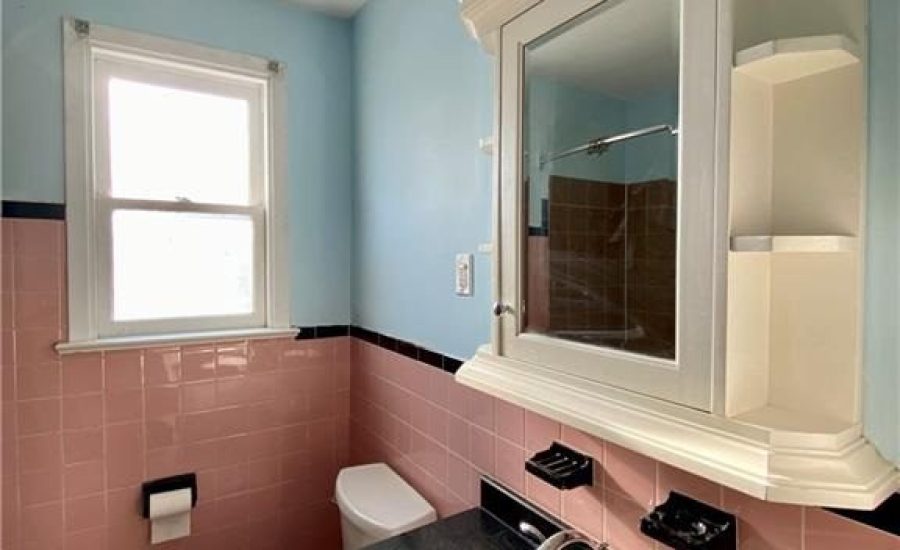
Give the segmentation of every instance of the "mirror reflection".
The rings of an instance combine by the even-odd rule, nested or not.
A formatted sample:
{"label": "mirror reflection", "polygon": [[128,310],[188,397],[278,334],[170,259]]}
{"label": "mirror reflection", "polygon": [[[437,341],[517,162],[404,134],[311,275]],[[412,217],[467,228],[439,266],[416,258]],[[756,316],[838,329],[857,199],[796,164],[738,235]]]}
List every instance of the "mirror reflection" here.
{"label": "mirror reflection", "polygon": [[527,46],[524,53],[523,155],[522,182],[527,224],[525,330],[574,341],[673,359],[676,351],[676,274],[679,89],[679,0],[610,0]]}

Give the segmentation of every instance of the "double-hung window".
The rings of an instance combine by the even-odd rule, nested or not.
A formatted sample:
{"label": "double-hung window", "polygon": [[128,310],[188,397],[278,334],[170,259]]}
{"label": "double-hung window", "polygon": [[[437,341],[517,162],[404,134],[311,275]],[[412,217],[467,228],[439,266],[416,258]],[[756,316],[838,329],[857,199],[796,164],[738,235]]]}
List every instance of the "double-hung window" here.
{"label": "double-hung window", "polygon": [[287,328],[285,265],[281,154],[282,66],[269,60],[89,24],[83,21],[64,21],[66,86],[67,191],[70,327],[69,346],[89,345],[111,340],[267,332]]}

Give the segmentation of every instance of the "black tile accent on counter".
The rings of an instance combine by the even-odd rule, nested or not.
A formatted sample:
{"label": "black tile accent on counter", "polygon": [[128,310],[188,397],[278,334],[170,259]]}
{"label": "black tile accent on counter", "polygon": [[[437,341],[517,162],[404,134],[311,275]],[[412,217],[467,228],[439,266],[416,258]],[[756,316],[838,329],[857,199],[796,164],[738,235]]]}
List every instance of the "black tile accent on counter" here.
{"label": "black tile accent on counter", "polygon": [[526,521],[546,536],[554,534],[564,527],[493,482],[482,477],[481,486],[481,507],[470,510],[370,546],[365,550],[534,550],[537,543],[522,536],[518,530],[520,521]]}
{"label": "black tile accent on counter", "polygon": [[828,508],[827,510],[847,518],[885,532],[900,536],[900,493],[894,493],[879,506],[875,509],[871,511],[866,511]]}
{"label": "black tile accent on counter", "polygon": [[319,339],[346,336],[350,335],[350,327],[347,325],[326,325],[320,326],[295,327],[298,332],[294,340],[304,340]]}
{"label": "black tile accent on counter", "polygon": [[65,204],[13,201],[8,201],[4,200],[2,203],[2,217],[7,218],[34,219],[57,220],[65,220]]}

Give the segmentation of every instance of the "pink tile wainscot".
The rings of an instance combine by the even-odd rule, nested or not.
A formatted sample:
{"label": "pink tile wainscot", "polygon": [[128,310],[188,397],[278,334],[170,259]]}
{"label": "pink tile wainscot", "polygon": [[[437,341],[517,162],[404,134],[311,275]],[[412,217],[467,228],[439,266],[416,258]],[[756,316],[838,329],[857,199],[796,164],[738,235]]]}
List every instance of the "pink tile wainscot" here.
{"label": "pink tile wainscot", "polygon": [[[744,496],[697,477],[457,384],[449,374],[401,355],[361,341],[356,341],[352,375],[351,456],[354,463],[386,461],[433,503],[442,517],[478,504],[478,476],[487,473],[598,540],[608,540],[616,550],[662,549],[639,532],[638,519],[654,506],[666,500],[669,490],[676,490],[738,514],[741,550],[817,550],[829,548],[890,549],[900,550],[900,540],[819,509],[767,503]],[[594,457],[599,464],[593,487],[561,492],[524,472],[524,459],[554,440],[559,440]],[[437,429],[409,415],[409,402],[415,403],[414,412],[431,407],[447,418],[445,433],[442,422]]]}
{"label": "pink tile wainscot", "polygon": [[349,375],[352,346],[349,338],[294,342],[289,338],[58,356],[52,348],[65,332],[64,222],[3,219],[2,347],[3,401],[3,550],[130,550],[150,548],[147,523],[139,517],[139,484],[146,480],[195,470],[199,478],[199,502],[194,514],[194,535],[163,548],[204,549],[249,548],[260,549],[339,548],[339,514],[331,500],[334,475],[349,459]]}

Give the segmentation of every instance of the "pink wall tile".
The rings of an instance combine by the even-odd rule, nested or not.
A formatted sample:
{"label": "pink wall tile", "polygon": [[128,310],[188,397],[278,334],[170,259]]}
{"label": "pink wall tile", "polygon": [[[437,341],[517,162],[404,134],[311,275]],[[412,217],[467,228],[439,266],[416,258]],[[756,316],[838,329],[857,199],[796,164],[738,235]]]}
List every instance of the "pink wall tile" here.
{"label": "pink wall tile", "polygon": [[64,395],[74,395],[86,393],[93,393],[101,391],[103,387],[103,374],[101,357],[99,353],[84,353],[62,357],[62,389]]}
{"label": "pink wall tile", "polygon": [[498,399],[495,402],[495,421],[494,430],[497,435],[506,439],[511,442],[520,446],[524,444],[524,411],[520,407],[502,400]]}
{"label": "pink wall tile", "polygon": [[647,509],[651,508],[655,501],[655,494],[656,480],[655,476],[656,462],[649,458],[638,454],[614,444],[607,442],[606,447],[604,474],[604,485],[607,491],[611,491],[626,497]]}
{"label": "pink wall tile", "polygon": [[807,509],[805,517],[805,548],[809,550],[844,550],[848,549],[867,550],[897,550],[900,546],[900,539],[869,527],[852,521],[832,513],[817,509]]}
{"label": "pink wall tile", "polygon": [[768,503],[728,489],[724,490],[723,508],[738,516],[738,528],[739,544],[742,550],[758,550],[763,549],[780,550],[801,549],[803,507]]}

